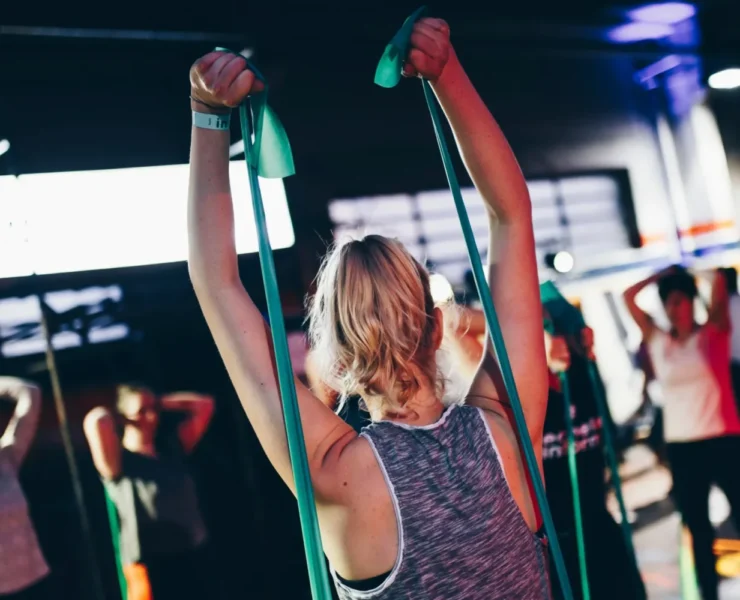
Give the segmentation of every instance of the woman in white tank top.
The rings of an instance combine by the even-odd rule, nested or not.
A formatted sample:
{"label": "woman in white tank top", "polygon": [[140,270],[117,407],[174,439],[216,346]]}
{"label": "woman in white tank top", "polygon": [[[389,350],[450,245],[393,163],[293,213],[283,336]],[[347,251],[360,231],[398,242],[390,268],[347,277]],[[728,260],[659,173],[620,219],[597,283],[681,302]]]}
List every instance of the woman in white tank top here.
{"label": "woman in white tank top", "polygon": [[[730,326],[726,282],[723,276],[714,276],[707,322],[700,326],[695,322],[694,301],[698,295],[694,277],[682,268],[673,267],[629,288],[624,295],[628,309],[642,331],[664,399],[664,430],[674,484],[674,495],[683,520],[692,534],[697,575],[704,600],[717,600],[717,578],[713,551],[714,533],[709,517],[708,498],[711,484],[719,485],[728,497],[736,522],[740,517],[740,480],[736,467],[740,451],[740,423],[730,377]],[[650,316],[639,308],[635,298],[645,287],[657,282],[660,297],[671,327],[669,332],[657,327]]]}

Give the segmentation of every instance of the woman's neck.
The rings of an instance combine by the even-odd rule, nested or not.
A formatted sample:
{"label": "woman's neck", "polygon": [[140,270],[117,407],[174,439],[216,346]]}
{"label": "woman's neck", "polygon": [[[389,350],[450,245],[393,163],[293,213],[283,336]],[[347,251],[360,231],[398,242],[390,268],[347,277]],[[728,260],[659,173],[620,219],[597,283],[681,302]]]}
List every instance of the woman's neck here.
{"label": "woman's neck", "polygon": [[397,411],[390,409],[386,410],[380,420],[386,420],[398,423],[416,426],[426,426],[436,423],[441,417],[444,412],[445,407],[434,391],[429,388],[422,388],[418,393],[405,404],[403,408]]}
{"label": "woman's neck", "polygon": [[139,429],[129,426],[125,426],[122,442],[122,446],[131,452],[152,456],[157,456],[154,440],[149,438],[142,433]]}

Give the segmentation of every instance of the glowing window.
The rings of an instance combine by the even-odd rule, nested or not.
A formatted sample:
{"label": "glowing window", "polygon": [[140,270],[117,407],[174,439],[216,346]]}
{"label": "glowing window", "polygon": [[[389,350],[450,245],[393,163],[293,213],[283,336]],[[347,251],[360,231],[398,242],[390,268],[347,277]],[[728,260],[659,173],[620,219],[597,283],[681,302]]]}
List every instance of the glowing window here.
{"label": "glowing window", "polygon": [[[187,259],[187,210],[188,164],[159,167],[39,174],[0,178],[0,278],[37,274],[48,274],[147,265],[182,261]],[[270,239],[274,249],[288,248],[294,244],[294,233],[282,180],[260,180]],[[234,201],[237,253],[253,253],[258,249],[247,178],[241,161],[231,162],[231,185]]]}
{"label": "glowing window", "polygon": [[[528,185],[532,202],[536,245],[539,263],[544,266],[545,254],[566,250],[573,256],[577,270],[579,257],[605,256],[611,252],[632,248],[625,214],[623,192],[616,178],[608,174],[595,174],[529,181]],[[450,190],[436,190],[410,195],[381,196],[370,198],[334,200],[329,204],[329,215],[335,226],[334,233],[336,240],[350,234],[378,233],[402,240],[416,258],[427,263],[434,271],[443,275],[455,286],[460,285],[470,267],[467,252]],[[465,188],[462,192],[479,252],[485,260],[488,244],[488,219],[482,200],[474,188]]]}

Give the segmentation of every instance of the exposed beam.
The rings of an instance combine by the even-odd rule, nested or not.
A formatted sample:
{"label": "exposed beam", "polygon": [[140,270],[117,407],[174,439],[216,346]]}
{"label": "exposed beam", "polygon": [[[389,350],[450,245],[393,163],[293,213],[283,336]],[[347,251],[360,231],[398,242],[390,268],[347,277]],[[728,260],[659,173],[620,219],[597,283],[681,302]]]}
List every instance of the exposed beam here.
{"label": "exposed beam", "polygon": [[115,29],[94,29],[72,28],[25,26],[0,25],[0,36],[45,37],[56,38],[117,40],[144,41],[201,43],[218,41],[245,42],[245,36],[232,33],[214,32],[170,31]]}

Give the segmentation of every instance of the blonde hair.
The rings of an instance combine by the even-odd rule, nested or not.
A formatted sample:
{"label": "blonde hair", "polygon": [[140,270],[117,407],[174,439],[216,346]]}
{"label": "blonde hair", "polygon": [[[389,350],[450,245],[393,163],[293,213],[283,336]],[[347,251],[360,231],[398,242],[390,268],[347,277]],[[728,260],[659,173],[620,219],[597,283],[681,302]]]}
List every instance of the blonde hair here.
{"label": "blonde hair", "polygon": [[363,238],[339,244],[326,257],[318,275],[316,292],[309,304],[309,339],[321,378],[340,393],[343,401],[349,394],[360,394],[368,406],[383,410],[400,411],[425,383],[431,384],[440,399],[444,391],[444,379],[437,369],[435,336],[437,325],[428,272],[398,241],[377,235],[369,235]]}

